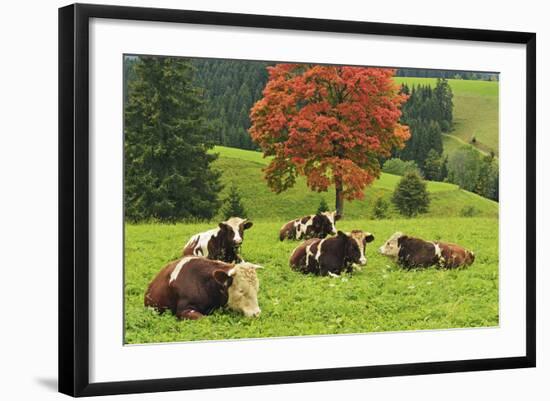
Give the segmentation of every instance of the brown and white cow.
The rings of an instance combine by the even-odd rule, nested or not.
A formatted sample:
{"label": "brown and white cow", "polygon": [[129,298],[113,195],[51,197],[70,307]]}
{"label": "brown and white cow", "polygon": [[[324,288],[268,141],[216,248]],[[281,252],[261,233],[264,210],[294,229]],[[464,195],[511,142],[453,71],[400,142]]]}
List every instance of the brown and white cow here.
{"label": "brown and white cow", "polygon": [[336,232],[335,222],[342,217],[335,212],[323,212],[307,216],[287,222],[280,230],[280,240],[290,239],[301,240],[311,238],[324,238],[330,234],[334,235]]}
{"label": "brown and white cow", "polygon": [[252,227],[253,223],[247,219],[243,219],[238,217],[232,217],[229,219],[220,223],[218,227],[201,233],[195,234],[185,245],[183,251],[183,256],[203,256],[213,260],[220,260],[228,263],[239,262],[243,259],[239,256],[238,251],[243,241],[244,231]]}
{"label": "brown and white cow", "polygon": [[366,244],[373,241],[374,237],[371,233],[355,230],[350,233],[345,233],[339,230],[336,236],[323,239],[315,238],[307,240],[298,246],[293,252],[290,258],[290,265],[292,269],[306,274],[310,273],[323,276],[329,275],[336,276],[340,274],[344,271],[352,273],[353,268],[353,264],[365,265],[367,261],[365,254],[365,250]]}
{"label": "brown and white cow", "polygon": [[395,258],[398,263],[404,267],[409,268],[434,266],[438,266],[442,268],[456,268],[462,266],[469,266],[474,262],[475,256],[473,252],[455,244],[436,241],[426,241],[421,239],[408,236],[400,232],[396,232],[379,248],[379,252],[384,255]]}
{"label": "brown and white cow", "polygon": [[249,317],[254,317],[259,315],[261,311],[259,307],[257,297],[259,286],[256,269],[262,267],[250,263],[230,264],[201,257],[190,256],[170,263],[160,271],[149,285],[145,294],[144,303],[146,307],[151,307],[162,313],[168,309],[180,319],[198,319],[209,314],[215,309],[226,306]]}

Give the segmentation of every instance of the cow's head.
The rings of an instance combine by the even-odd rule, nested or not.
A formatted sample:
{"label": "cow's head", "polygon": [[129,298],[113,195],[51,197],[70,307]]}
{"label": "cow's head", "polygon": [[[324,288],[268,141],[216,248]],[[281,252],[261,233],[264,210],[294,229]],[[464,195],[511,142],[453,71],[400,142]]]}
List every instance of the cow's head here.
{"label": "cow's head", "polygon": [[397,257],[400,249],[402,240],[406,237],[402,232],[396,232],[379,248],[379,252],[383,255],[393,257]]}
{"label": "cow's head", "polygon": [[318,233],[320,238],[323,238],[330,234],[334,235],[337,233],[335,225],[335,222],[342,217],[335,212],[322,212],[318,213],[314,216],[313,227],[316,233]]}
{"label": "cow's head", "polygon": [[243,242],[244,230],[248,229],[252,227],[253,223],[247,219],[243,219],[238,217],[232,217],[224,222],[219,223],[220,232],[224,239],[226,244],[233,246],[234,248],[238,248]]}
{"label": "cow's head", "polygon": [[346,255],[347,259],[353,263],[361,265],[365,265],[367,261],[365,254],[365,250],[366,244],[374,240],[374,236],[370,233],[359,230],[354,230],[350,233],[346,234],[340,231],[339,230],[338,235],[342,237],[346,236]]}
{"label": "cow's head", "polygon": [[466,254],[465,265],[469,266],[474,263],[475,259],[475,255],[474,252],[467,250],[466,249]]}
{"label": "cow's head", "polygon": [[232,280],[231,284],[228,289],[228,301],[227,305],[231,309],[241,313],[248,317],[258,317],[261,311],[258,302],[259,281],[255,270],[262,267],[251,263],[243,262],[238,264],[227,273],[228,277]]}

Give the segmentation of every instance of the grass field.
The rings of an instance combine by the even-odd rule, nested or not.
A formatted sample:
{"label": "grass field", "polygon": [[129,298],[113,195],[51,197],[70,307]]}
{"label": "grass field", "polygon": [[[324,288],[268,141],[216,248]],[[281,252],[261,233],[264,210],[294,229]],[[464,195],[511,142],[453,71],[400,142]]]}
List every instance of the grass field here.
{"label": "grass field", "polygon": [[[498,243],[495,236],[498,231],[498,220],[490,218],[466,218],[398,220],[345,220],[338,223],[342,230],[363,229],[372,232],[377,239],[367,246],[368,265],[360,272],[336,278],[307,276],[291,271],[287,260],[297,242],[280,242],[276,237],[283,221],[255,221],[253,228],[246,232],[242,253],[245,260],[261,264],[266,268],[258,271],[260,282],[259,302],[263,313],[256,319],[249,319],[228,310],[218,310],[212,315],[199,321],[178,321],[169,312],[161,316],[143,307],[143,296],[148,283],[168,261],[178,258],[185,242],[193,234],[209,228],[212,224],[187,224],[167,225],[151,224],[126,226],[126,270],[125,274],[126,330],[125,343],[138,343],[247,338],[322,334],[351,333],[494,326],[498,324]],[[463,244],[476,252],[476,262],[467,269],[448,271],[433,268],[405,271],[375,251],[396,229],[426,238],[447,240]]]}
{"label": "grass field", "polygon": [[[243,203],[251,218],[279,218],[289,220],[298,216],[313,213],[323,197],[329,204],[334,204],[334,189],[324,193],[311,192],[307,187],[304,178],[300,177],[293,188],[278,195],[272,192],[264,182],[262,169],[270,161],[263,158],[260,152],[249,151],[219,146],[214,148],[213,152],[218,153],[219,157],[213,166],[223,172],[222,181],[225,185],[222,197],[227,193],[231,184],[235,184],[242,195]],[[471,206],[475,209],[477,217],[498,217],[498,203],[460,189],[454,184],[438,182],[428,182],[428,189],[432,198],[430,210],[425,217],[459,217],[462,209],[467,206]],[[344,204],[346,217],[356,219],[365,219],[371,217],[373,201],[376,197],[381,196],[389,202],[393,191],[401,177],[384,173],[366,190],[364,199]],[[388,217],[400,217],[397,211],[390,209]]]}
{"label": "grass field", "polygon": [[[161,316],[143,307],[143,298],[147,285],[161,268],[181,255],[182,247],[191,235],[215,226],[216,222],[195,224],[126,224],[125,245],[125,343],[141,343],[347,333],[496,326],[498,321],[498,204],[445,183],[428,182],[432,200],[429,214],[413,219],[401,219],[393,209],[389,220],[369,220],[372,199],[379,194],[389,197],[399,177],[385,174],[367,190],[366,200],[346,203],[346,218],[337,224],[341,230],[361,229],[374,233],[375,241],[367,246],[368,265],[360,272],[338,278],[305,276],[289,270],[288,259],[297,242],[279,242],[278,230],[288,219],[314,212],[322,196],[332,205],[334,194],[318,194],[307,190],[302,179],[292,190],[280,195],[273,194],[263,182],[261,169],[267,162],[259,153],[219,147],[213,150],[221,155],[214,165],[223,172],[222,179],[227,188],[232,181],[238,185],[246,208],[255,225],[245,235],[242,253],[245,260],[264,265],[265,269],[258,271],[260,282],[259,303],[263,313],[258,319],[248,319],[227,310],[218,310],[213,315],[199,321],[177,321],[169,312]],[[396,230],[428,239],[440,239],[462,244],[476,253],[476,262],[467,269],[448,271],[432,268],[408,271],[403,270],[375,251]],[[474,206],[478,212],[477,217],[459,217],[461,209],[467,205]]]}
{"label": "grass field", "polygon": [[[477,142],[474,146],[485,152],[494,151],[498,156],[498,136],[499,128],[498,124],[499,106],[499,86],[498,82],[471,80],[458,80],[450,79],[449,83],[453,91],[454,115],[454,126],[450,134],[468,143],[474,135]],[[396,82],[412,85],[427,84],[435,86],[436,78],[423,78],[395,77]],[[444,145],[456,145],[445,140]]]}

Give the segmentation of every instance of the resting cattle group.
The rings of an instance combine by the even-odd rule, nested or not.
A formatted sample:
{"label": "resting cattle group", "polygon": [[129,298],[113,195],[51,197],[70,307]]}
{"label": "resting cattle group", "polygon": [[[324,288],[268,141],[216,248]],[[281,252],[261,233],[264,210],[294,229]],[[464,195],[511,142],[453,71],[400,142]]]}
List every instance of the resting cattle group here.
{"label": "resting cattle group", "polygon": [[[227,307],[248,317],[258,317],[261,311],[258,300],[259,283],[257,271],[261,266],[244,261],[239,252],[244,239],[244,232],[254,226],[250,220],[232,216],[213,229],[193,235],[184,245],[182,257],[166,265],[149,284],[144,297],[144,304],[162,313],[169,309],[178,319],[199,319],[219,308]],[[341,217],[335,212],[324,212],[295,219],[285,224],[279,232],[279,240],[304,240],[291,253],[289,262],[291,269],[300,273],[336,277],[343,273],[349,273],[367,264],[366,245],[375,239],[373,234],[357,229],[347,232],[336,230],[336,222]],[[379,253],[392,258],[401,266],[407,269],[433,266],[448,269],[471,265],[475,258],[474,253],[458,245],[439,241],[427,241],[396,232],[379,249]]]}

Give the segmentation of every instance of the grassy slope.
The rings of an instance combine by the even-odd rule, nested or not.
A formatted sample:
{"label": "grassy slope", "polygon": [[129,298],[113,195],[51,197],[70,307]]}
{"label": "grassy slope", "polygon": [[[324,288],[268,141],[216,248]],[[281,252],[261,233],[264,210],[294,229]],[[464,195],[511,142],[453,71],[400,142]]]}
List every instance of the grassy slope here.
{"label": "grassy slope", "polygon": [[[498,155],[498,134],[499,130],[498,123],[499,86],[498,82],[466,80],[454,80],[450,79],[449,83],[453,91],[454,97],[454,127],[451,133],[466,142],[470,141],[473,135],[477,140],[476,147],[485,152],[492,150]],[[400,83],[406,82],[408,85],[429,84],[435,86],[436,78],[420,78],[396,77],[395,80]],[[445,141],[445,147],[450,142]]]}
{"label": "grassy slope", "polygon": [[[258,152],[223,147],[215,147],[214,152],[219,153],[220,157],[215,163],[215,167],[223,171],[222,181],[226,184],[222,198],[232,182],[238,186],[242,195],[243,203],[251,218],[280,218],[289,220],[298,216],[314,213],[321,199],[325,198],[329,205],[334,204],[334,190],[332,189],[325,193],[318,193],[308,190],[303,177],[299,178],[294,188],[278,195],[269,190],[263,179],[262,167],[269,162]],[[492,201],[462,190],[452,184],[437,182],[428,182],[428,189],[431,194],[432,200],[431,207],[427,217],[436,217],[459,216],[462,208],[466,206],[473,206],[478,212],[478,216],[493,217],[498,217],[498,204]],[[359,219],[369,218],[373,201],[379,194],[389,201],[392,193],[400,177],[389,174],[382,174],[379,180],[366,190],[365,199],[360,201],[346,202],[345,207],[346,218]],[[398,213],[394,210],[390,210],[390,216],[398,217]]]}
{"label": "grassy slope", "polygon": [[[136,343],[326,334],[491,326],[498,325],[498,241],[494,240],[498,229],[498,220],[490,218],[462,218],[429,219],[415,219],[370,221],[366,220],[343,220],[338,227],[344,230],[360,228],[374,233],[376,240],[367,246],[368,265],[360,272],[339,278],[304,276],[289,269],[287,260],[296,242],[278,242],[277,233],[283,220],[259,221],[246,233],[242,253],[245,259],[264,265],[265,269],[259,271],[260,285],[259,301],[263,314],[257,319],[248,319],[227,310],[218,310],[213,315],[199,321],[177,321],[169,312],[161,316],[143,307],[143,297],[147,284],[167,262],[179,256],[183,245],[190,235],[208,228],[210,224],[144,225],[126,225],[126,332],[125,343]],[[401,270],[390,260],[378,254],[376,250],[396,229],[426,238],[455,241],[473,249],[477,255],[475,265],[458,271],[446,271],[433,268],[409,271]]]}
{"label": "grassy slope", "polygon": [[[169,312],[161,316],[143,307],[143,296],[148,283],[166,263],[179,257],[184,244],[191,235],[213,227],[214,223],[164,225],[160,224],[126,225],[125,260],[126,343],[138,343],[365,332],[492,326],[498,323],[498,204],[444,183],[428,183],[433,198],[430,215],[414,219],[369,220],[371,198],[379,192],[388,197],[399,177],[384,174],[368,191],[365,201],[346,204],[346,217],[337,227],[344,230],[361,229],[372,232],[377,239],[367,247],[368,264],[362,272],[336,279],[306,276],[290,271],[287,259],[297,243],[277,241],[278,229],[290,218],[312,212],[322,195],[332,204],[332,195],[311,193],[301,180],[292,191],[279,195],[270,192],[262,179],[261,167],[267,163],[259,153],[219,147],[214,150],[222,155],[215,165],[223,171],[223,179],[226,184],[234,180],[239,185],[244,203],[254,221],[254,227],[246,233],[242,253],[245,259],[266,266],[259,273],[261,284],[259,299],[263,315],[258,319],[247,319],[230,311],[220,310],[202,321],[177,321]],[[396,230],[429,239],[440,239],[460,243],[476,252],[476,262],[470,268],[458,271],[444,271],[433,268],[415,271],[404,271],[375,250]],[[481,210],[480,217],[470,218],[453,217],[468,203]]]}

